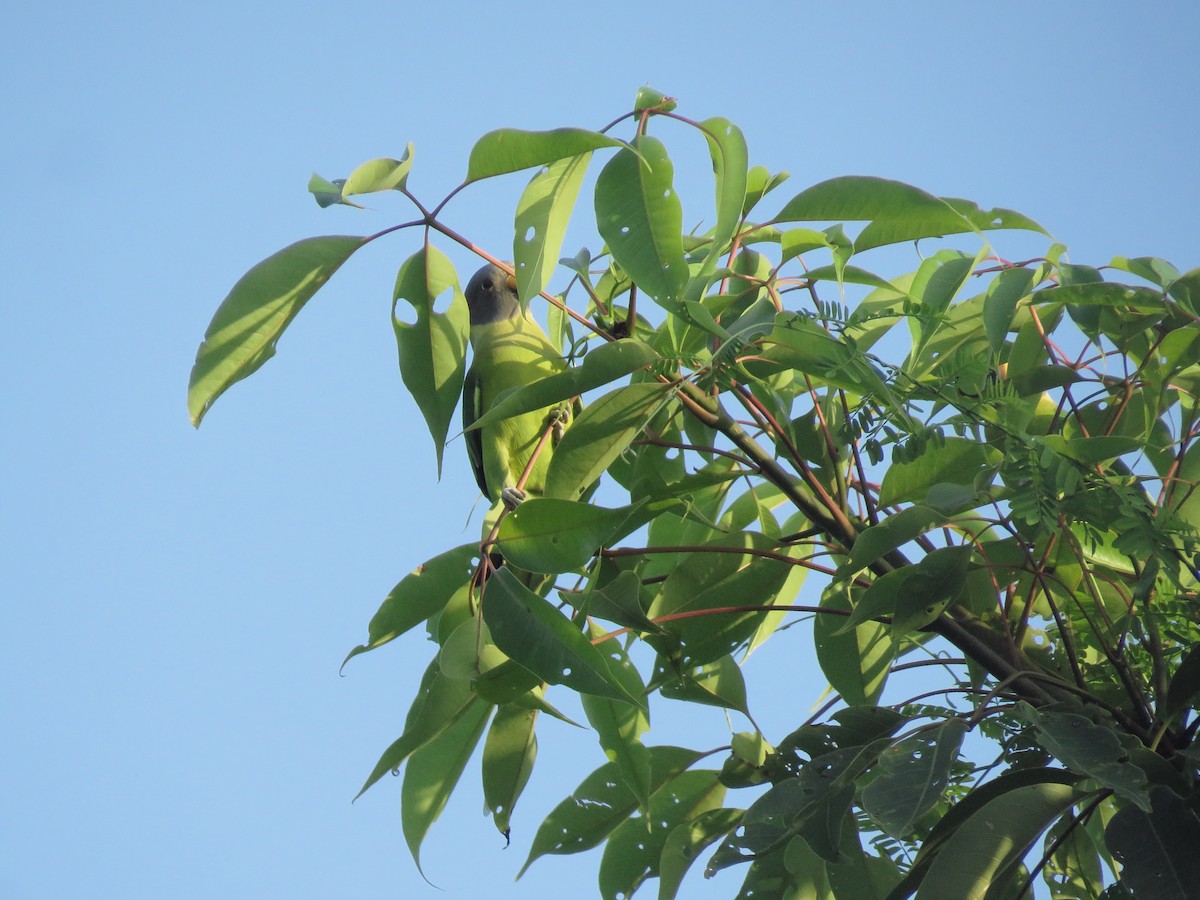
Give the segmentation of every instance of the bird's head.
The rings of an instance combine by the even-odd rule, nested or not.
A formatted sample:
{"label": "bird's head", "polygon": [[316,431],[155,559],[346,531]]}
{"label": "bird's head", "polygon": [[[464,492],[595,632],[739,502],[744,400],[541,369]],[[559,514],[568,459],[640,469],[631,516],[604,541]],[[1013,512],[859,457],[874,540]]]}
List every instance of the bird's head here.
{"label": "bird's head", "polygon": [[515,277],[497,266],[490,264],[478,270],[468,283],[465,294],[469,309],[471,326],[483,325],[515,318],[521,314],[521,308],[517,290]]}

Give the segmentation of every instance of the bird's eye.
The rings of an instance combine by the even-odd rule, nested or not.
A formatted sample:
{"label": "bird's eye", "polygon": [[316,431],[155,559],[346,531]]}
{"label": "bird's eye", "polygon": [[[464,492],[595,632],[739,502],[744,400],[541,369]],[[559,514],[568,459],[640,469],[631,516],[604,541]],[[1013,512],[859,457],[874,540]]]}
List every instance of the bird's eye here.
{"label": "bird's eye", "polygon": [[491,291],[493,288],[493,282],[489,279],[485,279],[482,283],[482,289],[485,291]]}

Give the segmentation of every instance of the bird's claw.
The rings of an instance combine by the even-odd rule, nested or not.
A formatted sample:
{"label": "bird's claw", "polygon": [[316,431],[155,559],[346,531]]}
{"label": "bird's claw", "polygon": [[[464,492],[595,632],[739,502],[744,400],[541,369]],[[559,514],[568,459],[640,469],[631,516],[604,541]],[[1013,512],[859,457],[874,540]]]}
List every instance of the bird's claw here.
{"label": "bird's claw", "polygon": [[515,487],[504,487],[501,492],[501,500],[509,511],[515,509],[520,503],[526,499],[526,492]]}

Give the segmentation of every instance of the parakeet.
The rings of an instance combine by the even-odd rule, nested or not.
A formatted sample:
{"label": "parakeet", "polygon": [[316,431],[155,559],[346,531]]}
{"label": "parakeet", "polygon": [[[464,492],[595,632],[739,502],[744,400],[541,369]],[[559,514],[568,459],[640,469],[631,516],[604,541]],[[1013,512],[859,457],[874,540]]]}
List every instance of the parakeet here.
{"label": "parakeet", "polygon": [[563,370],[567,363],[528,311],[522,311],[514,277],[495,265],[487,265],[474,274],[465,290],[470,316],[470,340],[474,357],[464,383],[463,424],[468,455],[479,487],[490,501],[502,500],[510,509],[528,494],[539,495],[544,489],[554,441],[546,441],[522,490],[516,487],[545,430],[552,425],[560,432],[570,419],[570,406],[549,407],[496,421],[474,430],[470,428],[504,392],[536,381]]}

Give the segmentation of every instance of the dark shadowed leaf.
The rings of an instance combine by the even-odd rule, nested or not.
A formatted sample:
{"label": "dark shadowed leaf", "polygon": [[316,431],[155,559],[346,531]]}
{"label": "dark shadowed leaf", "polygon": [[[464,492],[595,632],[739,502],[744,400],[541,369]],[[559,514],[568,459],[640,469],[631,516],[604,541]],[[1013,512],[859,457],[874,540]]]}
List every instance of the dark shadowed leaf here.
{"label": "dark shadowed leaf", "polygon": [[[527,859],[517,878],[539,857],[549,854],[572,854],[587,850],[599,844],[637,809],[637,799],[624,783],[616,763],[607,763],[588,775],[571,795],[556,806],[543,822],[535,836]],[[672,746],[648,747],[651,761],[651,787],[656,790],[693,764],[702,754],[696,751]]]}
{"label": "dark shadowed leaf", "polygon": [[610,671],[604,655],[561,613],[546,600],[532,592],[504,566],[487,581],[482,602],[484,619],[497,646],[512,659],[544,681],[554,684],[564,684],[577,691],[640,704],[641,698],[626,693],[622,684]]}
{"label": "dark shadowed leaf", "polygon": [[474,564],[479,554],[478,544],[467,544],[441,554],[419,566],[393,588],[368,624],[368,642],[352,649],[343,662],[387,643],[443,609],[454,594],[469,586]]}
{"label": "dark shadowed leaf", "polygon": [[948,785],[951,766],[956,760],[967,728],[964,720],[952,719],[937,727],[919,732],[894,744],[882,753],[875,769],[877,775],[862,791],[862,806],[883,831],[897,838],[905,838],[910,835],[916,822],[939,800]]}
{"label": "dark shadowed leaf", "polygon": [[1114,816],[1105,833],[1105,840],[1113,855],[1123,867],[1122,882],[1134,892],[1139,900],[1195,900],[1200,880],[1200,822],[1194,810],[1169,789],[1160,786],[1152,789],[1152,810],[1145,812],[1132,805],[1125,806]]}

